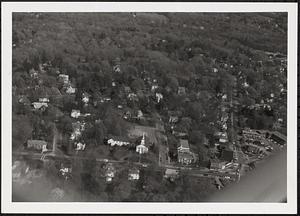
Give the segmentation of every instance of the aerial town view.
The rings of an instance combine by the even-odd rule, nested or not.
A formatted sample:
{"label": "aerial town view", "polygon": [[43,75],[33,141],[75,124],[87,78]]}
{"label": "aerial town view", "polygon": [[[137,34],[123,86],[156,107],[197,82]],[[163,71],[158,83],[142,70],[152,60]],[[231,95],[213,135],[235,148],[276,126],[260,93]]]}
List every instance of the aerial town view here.
{"label": "aerial town view", "polygon": [[107,13],[73,13],[19,12],[13,13],[12,28],[12,165],[13,201],[19,202],[204,202],[212,194],[218,194],[227,187],[236,184],[252,172],[270,156],[283,150],[287,142],[287,13],[135,13],[131,12]]}

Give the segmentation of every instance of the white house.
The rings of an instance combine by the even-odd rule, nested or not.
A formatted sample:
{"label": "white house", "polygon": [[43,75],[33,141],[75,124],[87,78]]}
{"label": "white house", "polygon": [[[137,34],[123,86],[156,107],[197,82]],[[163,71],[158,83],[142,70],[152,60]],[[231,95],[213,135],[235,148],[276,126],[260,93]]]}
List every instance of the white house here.
{"label": "white house", "polygon": [[156,93],[156,95],[157,103],[158,103],[163,99],[163,95],[160,93]]}
{"label": "white house", "polygon": [[143,114],[141,110],[138,110],[137,118],[142,118],[143,116]]}
{"label": "white house", "polygon": [[248,86],[249,88],[249,84],[246,82],[244,82],[243,85],[243,87],[247,88]]}
{"label": "white house", "polygon": [[217,68],[213,68],[213,72],[216,73],[218,72],[218,69]]}
{"label": "white house", "polygon": [[143,137],[141,141],[140,145],[136,146],[136,152],[138,152],[140,154],[144,154],[148,152],[148,147],[145,146],[145,133],[143,133]]}
{"label": "white house", "polygon": [[33,102],[32,104],[35,110],[36,109],[44,109],[48,107],[48,104],[44,102]]}
{"label": "white house", "polygon": [[107,164],[105,175],[106,179],[106,183],[107,181],[108,183],[112,181],[112,180],[115,176],[116,171],[112,164],[108,163],[110,164]]}
{"label": "white house", "polygon": [[76,88],[74,88],[70,85],[69,85],[66,90],[66,93],[69,94],[74,94],[76,92]]}
{"label": "white house", "polygon": [[77,151],[82,150],[82,152],[85,148],[86,144],[84,144],[80,142],[79,142],[77,143],[76,144],[76,149],[75,150]]}
{"label": "white house", "polygon": [[130,169],[129,172],[128,176],[128,180],[132,181],[137,180],[138,180],[140,176],[139,175],[139,170],[137,169]]}
{"label": "white house", "polygon": [[126,146],[130,144],[129,142],[114,140],[115,139],[110,139],[106,142],[112,146],[116,146],[114,145],[121,146]]}
{"label": "white house", "polygon": [[157,89],[158,89],[159,86],[157,85],[152,85],[151,90],[153,92]]}
{"label": "white house", "polygon": [[49,99],[47,98],[39,98],[39,102],[44,103],[48,103],[49,101]]}
{"label": "white house", "polygon": [[83,93],[82,96],[82,100],[86,105],[89,101],[89,97],[91,96],[87,93]]}
{"label": "white house", "polygon": [[133,100],[137,101],[137,95],[134,93],[129,93],[127,97],[130,99],[128,100],[132,100],[133,102]]}
{"label": "white house", "polygon": [[68,84],[69,82],[69,75],[63,74],[59,74],[59,79],[63,81],[64,84]]}
{"label": "white house", "polygon": [[81,113],[80,115],[80,110],[75,110],[73,109],[71,113],[71,117],[76,118],[80,117]]}

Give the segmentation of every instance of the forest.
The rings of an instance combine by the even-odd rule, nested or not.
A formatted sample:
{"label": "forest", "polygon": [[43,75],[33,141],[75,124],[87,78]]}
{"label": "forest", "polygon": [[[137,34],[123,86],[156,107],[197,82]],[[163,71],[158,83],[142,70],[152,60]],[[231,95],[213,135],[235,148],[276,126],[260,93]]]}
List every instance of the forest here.
{"label": "forest", "polygon": [[[67,143],[72,130],[72,120],[69,113],[75,108],[92,114],[89,121],[98,123],[88,123],[82,137],[88,145],[87,155],[92,154],[108,135],[123,136],[127,134],[128,123],[119,113],[118,105],[126,105],[129,110],[140,110],[146,115],[153,119],[158,112],[167,122],[168,111],[180,111],[184,118],[177,127],[189,134],[190,141],[207,157],[203,144],[204,138],[208,138],[218,130],[212,123],[217,121],[221,96],[235,94],[237,128],[276,129],[286,134],[286,101],[287,79],[286,63],[281,56],[287,56],[287,13],[14,13],[12,38],[13,46],[12,64],[13,106],[12,131],[13,149],[20,149],[28,139],[44,139],[50,143],[53,138],[52,130],[55,122],[59,131],[63,131],[63,143]],[[161,183],[161,174],[145,174],[144,185],[125,185],[129,182],[120,180],[120,184],[107,186],[93,174],[97,168],[92,155],[91,160],[82,165],[79,179],[85,183],[74,181],[70,187],[85,187],[84,191],[87,200],[124,201],[138,200],[157,201],[201,201],[214,190],[210,180],[197,181],[185,176],[176,187],[168,182]],[[62,85],[57,79],[57,72],[69,75],[71,83],[78,89],[74,95],[64,94]],[[158,90],[164,97],[159,106],[155,102],[155,98],[145,99],[153,84],[146,79],[157,80]],[[50,100],[49,108],[43,113],[32,111],[31,103],[47,96]],[[86,91],[95,103],[105,97],[111,98],[111,102],[93,106],[84,106],[81,97]],[[137,102],[124,103],[124,87],[128,87],[140,97]],[[47,73],[41,73],[38,79],[32,79],[31,71],[41,71],[41,65],[45,65]],[[186,95],[177,95],[178,87],[185,87]],[[278,119],[283,119],[283,125],[278,125]],[[112,87],[112,83],[117,83],[116,87]],[[91,171],[82,173],[82,169]],[[67,144],[63,149],[70,148]]]}

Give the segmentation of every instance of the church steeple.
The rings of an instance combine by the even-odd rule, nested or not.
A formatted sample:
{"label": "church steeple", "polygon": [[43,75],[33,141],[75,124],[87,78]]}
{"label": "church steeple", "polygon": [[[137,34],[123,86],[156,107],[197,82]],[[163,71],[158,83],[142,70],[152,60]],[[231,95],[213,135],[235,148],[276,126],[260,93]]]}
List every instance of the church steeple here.
{"label": "church steeple", "polygon": [[141,141],[141,145],[145,145],[145,133],[143,133],[143,137]]}

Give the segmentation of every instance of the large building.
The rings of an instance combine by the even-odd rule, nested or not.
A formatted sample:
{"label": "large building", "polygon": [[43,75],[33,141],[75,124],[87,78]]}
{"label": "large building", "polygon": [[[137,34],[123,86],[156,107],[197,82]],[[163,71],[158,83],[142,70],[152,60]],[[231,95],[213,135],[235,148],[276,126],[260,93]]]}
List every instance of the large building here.
{"label": "large building", "polygon": [[43,150],[41,149],[46,148],[42,146],[47,146],[47,142],[42,140],[28,140],[27,143],[27,148],[32,148],[38,150]]}
{"label": "large building", "polygon": [[287,140],[286,136],[285,136],[282,134],[276,131],[274,132],[272,132],[270,138],[272,141],[282,146],[286,144],[286,140]]}
{"label": "large building", "polygon": [[180,139],[180,146],[177,148],[178,152],[178,162],[184,164],[190,164],[196,162],[197,159],[195,154],[194,153],[190,151],[190,149],[189,145],[188,140],[182,139]]}

